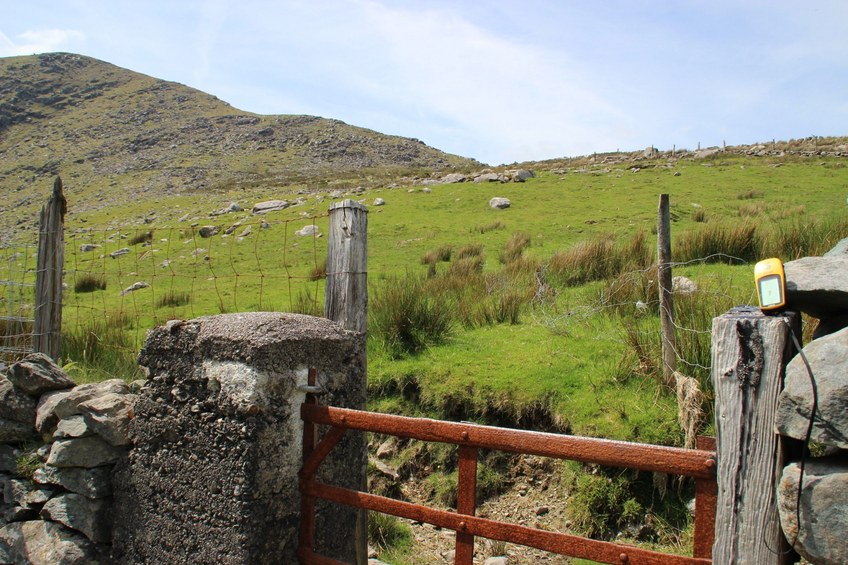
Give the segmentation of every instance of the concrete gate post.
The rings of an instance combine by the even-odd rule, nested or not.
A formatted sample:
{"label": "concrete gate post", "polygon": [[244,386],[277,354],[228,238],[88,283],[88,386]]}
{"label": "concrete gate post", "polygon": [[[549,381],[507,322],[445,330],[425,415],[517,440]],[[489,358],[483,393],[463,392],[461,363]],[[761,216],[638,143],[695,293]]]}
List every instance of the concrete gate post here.
{"label": "concrete gate post", "polygon": [[[310,366],[316,368],[320,402],[342,407],[362,407],[365,395],[364,334],[345,330],[330,320],[301,315],[274,313],[247,313],[205,317],[185,322],[176,320],[149,332],[139,360],[149,374],[135,406],[132,426],[133,446],[125,464],[118,469],[115,476],[116,508],[113,558],[123,563],[165,563],[290,564],[296,562],[300,501],[297,472],[302,462],[302,423],[299,412]],[[356,510],[328,504],[318,507],[315,548],[323,554],[347,562],[355,562]],[[349,432],[321,467],[320,480],[349,488],[359,488],[359,471],[366,462],[364,434]]]}

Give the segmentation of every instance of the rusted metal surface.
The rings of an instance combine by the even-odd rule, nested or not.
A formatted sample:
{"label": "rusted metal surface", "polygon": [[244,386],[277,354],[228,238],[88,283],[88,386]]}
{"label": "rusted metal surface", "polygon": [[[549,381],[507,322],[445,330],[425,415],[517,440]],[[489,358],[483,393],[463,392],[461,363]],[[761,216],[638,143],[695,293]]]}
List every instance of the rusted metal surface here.
{"label": "rusted metal surface", "polygon": [[[299,562],[322,565],[339,565],[337,561],[315,554],[313,550],[315,498],[320,498],[357,508],[385,513],[454,530],[456,534],[455,565],[472,565],[475,536],[533,547],[563,555],[611,564],[679,565],[710,565],[716,512],[715,453],[715,438],[699,438],[698,449],[693,450],[509,429],[366,412],[317,405],[311,394],[300,410],[304,421],[304,464],[299,475],[303,510]],[[696,477],[696,497],[694,557],[671,555],[622,544],[595,540],[476,517],[476,473],[479,448],[485,448],[689,476]],[[459,446],[457,512],[449,512],[316,482],[314,475],[323,460],[347,430],[354,429],[428,441],[451,443]],[[320,443],[316,444],[314,428],[317,423],[332,426]]]}
{"label": "rusted metal surface", "polygon": [[[693,555],[697,557],[711,558],[713,545],[715,537],[715,523],[718,487],[715,479],[705,479],[697,478],[695,482],[695,509]],[[696,441],[698,449],[715,453],[716,441],[714,437],[699,436]]]}
{"label": "rusted metal surface", "polygon": [[624,563],[636,565],[711,565],[710,559],[665,554],[628,545],[588,539],[573,535],[535,529],[426,507],[379,496],[319,483],[313,480],[301,480],[301,491],[313,496],[350,506],[363,508],[431,524],[459,532],[528,546],[564,555],[592,560],[613,565]]}
{"label": "rusted metal surface", "polygon": [[[478,452],[477,448],[461,444],[459,448],[457,507],[457,514],[472,516],[476,513],[476,478]],[[455,565],[472,565],[474,550],[474,535],[457,530],[456,537]]]}
{"label": "rusted metal surface", "polygon": [[648,445],[619,441],[500,428],[464,423],[447,422],[423,418],[415,418],[332,407],[304,404],[300,413],[305,421],[422,440],[493,449],[510,452],[552,457],[610,466],[683,475],[698,478],[710,479],[715,477],[714,452]]}
{"label": "rusted metal surface", "polygon": [[[315,498],[301,491],[301,517],[299,535],[299,553],[311,553],[313,548],[315,528]],[[312,455],[315,450],[317,437],[314,423],[304,419],[303,436],[303,458],[305,462],[309,462]],[[316,368],[308,368],[307,386],[315,386],[317,373]],[[314,406],[317,402],[313,394],[306,394],[303,406]],[[319,461],[315,464],[308,476],[314,475],[314,472],[324,457],[320,457]],[[306,469],[302,468],[300,474],[304,473]],[[305,562],[301,557],[301,563]]]}

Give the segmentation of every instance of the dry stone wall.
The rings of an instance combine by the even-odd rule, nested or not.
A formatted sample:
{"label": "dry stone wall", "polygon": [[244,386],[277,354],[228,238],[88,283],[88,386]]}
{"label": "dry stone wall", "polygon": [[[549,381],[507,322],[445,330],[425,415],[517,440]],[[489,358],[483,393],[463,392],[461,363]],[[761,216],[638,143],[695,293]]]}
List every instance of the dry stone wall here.
{"label": "dry stone wall", "polygon": [[785,264],[788,302],[794,307],[818,319],[818,328],[814,340],[803,349],[813,375],[799,354],[788,364],[775,420],[776,431],[785,437],[804,441],[810,430],[810,439],[818,443],[820,456],[806,459],[802,461],[793,461],[783,469],[777,495],[782,528],[787,539],[802,556],[814,565],[835,565],[848,563],[848,545],[845,539],[848,528],[848,326],[848,240],[844,240],[823,257],[808,257]]}
{"label": "dry stone wall", "polygon": [[0,379],[0,479],[3,494],[2,523],[0,530],[0,563],[29,564],[74,564],[108,563],[111,550],[113,497],[111,475],[114,464],[126,456],[130,443],[128,428],[134,395],[125,381],[115,380],[77,386],[51,359],[41,354],[33,354],[8,368]]}

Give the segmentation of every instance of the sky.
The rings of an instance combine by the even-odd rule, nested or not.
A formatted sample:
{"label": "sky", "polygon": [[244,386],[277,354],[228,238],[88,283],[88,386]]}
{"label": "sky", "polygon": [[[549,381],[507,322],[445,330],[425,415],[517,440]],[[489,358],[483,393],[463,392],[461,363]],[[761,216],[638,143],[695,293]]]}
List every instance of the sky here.
{"label": "sky", "polygon": [[439,149],[494,165],[622,150],[688,148],[740,144],[818,136],[848,135],[848,3],[844,0],[603,0],[429,0],[207,0],[71,0],[47,2],[0,0],[0,57],[59,51],[83,54],[154,77],[177,82],[208,92],[239,109],[260,114],[305,114],[337,119],[384,133],[417,138]]}

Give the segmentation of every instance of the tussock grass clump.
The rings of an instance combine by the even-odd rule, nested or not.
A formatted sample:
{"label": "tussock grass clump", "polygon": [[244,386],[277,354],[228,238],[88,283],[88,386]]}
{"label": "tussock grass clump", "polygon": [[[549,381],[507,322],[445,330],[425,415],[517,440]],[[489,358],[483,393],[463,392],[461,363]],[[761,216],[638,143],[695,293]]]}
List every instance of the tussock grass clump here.
{"label": "tussock grass clump", "polygon": [[501,263],[506,264],[510,263],[521,257],[524,251],[531,244],[531,236],[524,232],[516,232],[506,244],[499,258]]}
{"label": "tussock grass clump", "polygon": [[779,257],[784,260],[792,260],[807,256],[820,256],[825,253],[848,234],[848,216],[843,215],[818,219],[812,219],[805,221],[798,219],[789,223],[785,222],[774,224],[767,232],[763,239],[762,252],[762,257]]}
{"label": "tussock grass clump", "polygon": [[307,279],[311,282],[326,278],[327,274],[326,258],[324,261],[317,263],[313,265],[308,274]]}
{"label": "tussock grass clump", "polygon": [[137,233],[128,240],[130,245],[144,244],[152,242],[153,236],[153,231],[149,229],[149,231]]}
{"label": "tussock grass clump", "polygon": [[394,553],[407,551],[411,548],[412,540],[412,532],[410,527],[395,516],[372,511],[368,511],[368,540],[369,544],[376,548],[382,553],[389,552]]}
{"label": "tussock grass clump", "polygon": [[471,243],[463,246],[457,251],[456,255],[456,259],[463,259],[471,257],[482,257],[483,253],[483,245],[479,243]]}
{"label": "tussock grass clump", "polygon": [[395,277],[388,279],[380,286],[375,289],[370,310],[371,318],[369,326],[372,336],[381,342],[392,356],[399,357],[408,354],[420,352],[428,346],[442,342],[450,333],[453,323],[453,318],[450,304],[445,300],[441,300],[426,291],[425,280],[412,274],[401,277]]}
{"label": "tussock grass clump", "polygon": [[191,296],[189,292],[174,291],[172,290],[157,299],[157,307],[161,308],[164,307],[177,307],[186,305],[191,302]]}
{"label": "tussock grass clump", "polygon": [[754,190],[747,190],[749,191],[744,191],[737,194],[737,199],[742,200],[747,200],[761,198],[765,195],[762,191]]}
{"label": "tussock grass clump", "polygon": [[444,245],[434,250],[430,250],[423,255],[420,261],[421,264],[429,265],[433,265],[438,262],[450,262],[453,252],[452,246],[448,245]]}
{"label": "tussock grass clump", "polygon": [[765,213],[766,207],[765,203],[759,202],[760,203],[755,203],[740,205],[737,210],[737,215],[742,218],[750,218],[759,216]]}
{"label": "tussock grass clump", "polygon": [[460,283],[451,286],[462,286],[462,279],[467,279],[482,273],[484,264],[483,256],[473,256],[465,257],[451,263],[448,272],[454,283]]}
{"label": "tussock grass clump", "polygon": [[470,231],[477,232],[483,234],[493,231],[503,230],[507,227],[502,221],[496,221],[488,224],[478,225]]}
{"label": "tussock grass clump", "polygon": [[693,222],[700,223],[705,223],[707,220],[706,211],[702,208],[696,208],[692,213],[691,217]]}
{"label": "tussock grass clump", "polygon": [[567,286],[574,286],[593,281],[608,279],[628,270],[643,268],[648,265],[652,257],[644,231],[640,231],[621,246],[617,246],[614,237],[610,234],[601,235],[589,240],[579,242],[568,249],[554,254],[548,264],[548,271],[554,281]]}
{"label": "tussock grass clump", "polygon": [[119,378],[129,381],[144,377],[136,361],[138,353],[136,344],[127,331],[133,320],[123,311],[99,319],[89,319],[86,324],[63,330],[62,339],[62,357],[68,361],[71,371],[78,382],[86,382],[99,381],[112,378]]}
{"label": "tussock grass clump", "polygon": [[739,225],[710,224],[698,230],[685,233],[679,238],[675,240],[672,256],[675,260],[681,262],[701,260],[708,262],[724,262],[730,264],[734,262],[748,262],[758,260],[761,246],[757,231],[757,223],[744,223]]}
{"label": "tussock grass clump", "polygon": [[85,274],[76,279],[74,286],[74,292],[79,293],[87,293],[106,289],[107,285],[105,278],[101,276],[92,274]]}

